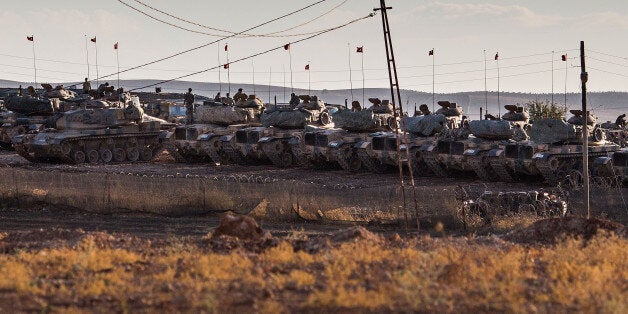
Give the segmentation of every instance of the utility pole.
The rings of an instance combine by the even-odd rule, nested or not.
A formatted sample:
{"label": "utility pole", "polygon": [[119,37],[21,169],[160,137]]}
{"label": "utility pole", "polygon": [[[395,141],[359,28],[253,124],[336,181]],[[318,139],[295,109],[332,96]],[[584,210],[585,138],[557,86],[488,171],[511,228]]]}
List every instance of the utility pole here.
{"label": "utility pole", "polygon": [[[381,11],[384,36],[385,41],[389,80],[395,123],[399,120],[403,128],[404,124],[402,102],[399,88],[397,71],[388,18],[387,13],[393,7],[387,7],[384,0],[380,0],[380,7],[373,10],[376,11]],[[403,201],[403,206],[406,230],[408,227],[408,214],[405,193],[405,185],[403,171],[403,163],[401,153],[401,143],[399,126],[395,125],[397,158],[400,180],[400,184]],[[402,133],[404,141],[407,161],[413,194],[416,222],[418,231],[420,228],[417,200],[412,166],[412,158],[410,158],[409,147],[405,131],[405,127]],[[397,102],[399,103],[399,112],[396,106]]]}
{"label": "utility pole", "polygon": [[588,125],[589,113],[587,109],[587,97],[586,84],[588,80],[588,74],[585,68],[585,56],[584,41],[580,41],[580,51],[581,73],[580,77],[582,85],[582,110],[584,117],[583,130],[582,134],[583,138],[583,175],[585,195],[585,204],[587,211],[587,219],[591,218],[590,217],[590,198],[589,183],[588,150]]}

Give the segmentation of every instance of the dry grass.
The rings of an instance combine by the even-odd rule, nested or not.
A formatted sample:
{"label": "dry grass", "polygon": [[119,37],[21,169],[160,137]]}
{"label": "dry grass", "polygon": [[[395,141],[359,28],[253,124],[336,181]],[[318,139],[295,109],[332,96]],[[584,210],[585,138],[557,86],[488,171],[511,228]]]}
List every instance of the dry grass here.
{"label": "dry grass", "polygon": [[454,238],[434,239],[427,237],[405,240],[395,237],[353,241],[328,246],[317,253],[309,253],[296,249],[289,238],[259,253],[238,249],[220,254],[209,248],[207,240],[198,244],[173,243],[167,247],[115,248],[101,245],[95,237],[87,235],[76,246],[34,251],[20,251],[0,255],[0,311],[86,310],[128,311],[152,309],[171,311],[259,312],[344,311],[481,312],[589,312],[628,313],[628,239],[612,236],[599,236],[587,241],[568,239],[554,246],[523,246],[491,238]]}

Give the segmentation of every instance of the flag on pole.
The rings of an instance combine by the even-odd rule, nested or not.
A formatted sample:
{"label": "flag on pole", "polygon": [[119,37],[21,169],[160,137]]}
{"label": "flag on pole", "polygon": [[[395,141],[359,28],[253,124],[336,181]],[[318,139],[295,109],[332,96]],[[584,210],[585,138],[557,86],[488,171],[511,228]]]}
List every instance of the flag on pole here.
{"label": "flag on pole", "polygon": [[224,47],[224,51],[228,51],[228,45],[227,43]]}
{"label": "flag on pole", "polygon": [[307,71],[310,70],[310,66],[308,63],[305,67],[306,72]]}
{"label": "flag on pole", "polygon": [[225,64],[223,66],[224,69],[229,69],[229,63]]}
{"label": "flag on pole", "polygon": [[567,54],[563,54],[562,56],[561,54],[561,60],[563,61],[567,61]]}
{"label": "flag on pole", "polygon": [[363,53],[363,46],[360,46],[359,48],[358,46],[356,52],[359,53]]}
{"label": "flag on pole", "polygon": [[118,48],[118,43],[117,41],[114,45],[114,50],[117,50]]}
{"label": "flag on pole", "polygon": [[290,44],[285,44],[284,46],[284,50],[289,50],[290,48]]}
{"label": "flag on pole", "polygon": [[90,39],[91,42],[96,43],[96,35],[95,37]]}
{"label": "flag on pole", "polygon": [[497,54],[496,52],[494,59],[494,60],[498,60],[499,58],[498,52]]}
{"label": "flag on pole", "polygon": [[434,49],[433,49],[428,52],[428,56],[433,56],[434,54]]}
{"label": "flag on pole", "polygon": [[28,41],[34,41],[34,36],[32,35],[30,36],[28,36],[26,37]]}

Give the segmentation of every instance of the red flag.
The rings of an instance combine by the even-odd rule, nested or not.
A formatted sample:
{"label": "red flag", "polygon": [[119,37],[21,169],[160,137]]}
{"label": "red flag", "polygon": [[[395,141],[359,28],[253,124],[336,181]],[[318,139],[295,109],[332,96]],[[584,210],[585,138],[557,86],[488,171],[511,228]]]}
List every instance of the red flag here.
{"label": "red flag", "polygon": [[31,36],[27,36],[27,40],[30,41],[34,41],[34,37],[32,34]]}
{"label": "red flag", "polygon": [[224,51],[228,51],[228,45],[227,43],[224,47]]}
{"label": "red flag", "polygon": [[433,49],[429,51],[428,54],[429,56],[433,56],[434,54],[434,49]]}
{"label": "red flag", "polygon": [[114,50],[117,50],[118,48],[118,43],[117,41],[114,45]]}
{"label": "red flag", "polygon": [[286,44],[285,46],[284,44],[284,50],[289,50],[290,48],[290,44]]}
{"label": "red flag", "polygon": [[225,64],[223,66],[224,69],[229,69],[229,63]]}
{"label": "red flag", "polygon": [[561,54],[561,60],[563,61],[567,61],[567,54],[563,54],[562,56]]}
{"label": "red flag", "polygon": [[89,40],[94,43],[96,43],[96,37],[92,38]]}
{"label": "red flag", "polygon": [[494,59],[494,60],[498,60],[499,56],[498,53],[496,53]]}
{"label": "red flag", "polygon": [[305,67],[306,72],[308,70],[310,70],[310,66],[308,63]]}
{"label": "red flag", "polygon": [[358,46],[356,52],[359,53],[363,53],[363,46],[359,47]]}

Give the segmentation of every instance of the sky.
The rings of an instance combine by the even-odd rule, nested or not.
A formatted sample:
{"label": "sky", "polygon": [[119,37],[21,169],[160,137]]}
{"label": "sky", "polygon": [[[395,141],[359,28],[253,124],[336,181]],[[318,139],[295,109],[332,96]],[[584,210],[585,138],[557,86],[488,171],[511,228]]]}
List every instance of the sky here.
{"label": "sky", "polygon": [[[388,0],[391,34],[401,89],[442,93],[483,90],[546,93],[578,92],[580,88],[579,43],[585,40],[589,91],[628,91],[628,0],[583,1],[579,0],[529,1]],[[225,1],[159,0],[61,0],[57,1],[41,0],[11,1],[2,0],[0,16],[0,79],[34,82],[33,47],[38,82],[77,82],[88,76],[92,79],[117,72],[117,64],[123,70],[215,41],[219,42],[165,61],[119,74],[121,79],[169,79],[216,67],[228,61],[223,45],[228,44],[228,57],[231,62],[308,36],[224,38],[228,33],[210,29],[215,28],[237,33],[311,4],[318,0],[266,1],[238,0]],[[381,15],[377,15],[292,45],[289,51],[281,49],[230,65],[230,71],[215,69],[183,78],[192,81],[243,83],[282,85],[316,89],[335,89],[389,86]],[[327,0],[291,16],[269,23],[248,33],[294,35],[329,29],[370,14],[380,2],[373,0]],[[154,20],[123,4],[124,2],[154,17],[187,30]],[[363,55],[356,52],[357,46],[364,46]],[[34,35],[34,46],[25,37]],[[119,43],[117,54],[113,47],[115,42]],[[116,82],[117,75],[105,79]],[[141,3],[168,14],[159,13]],[[310,64],[310,71],[305,71],[305,64]],[[567,62],[560,60],[567,53]],[[498,52],[499,63],[493,59]],[[96,44],[88,41],[95,36]],[[432,48],[435,56],[427,55]]]}

